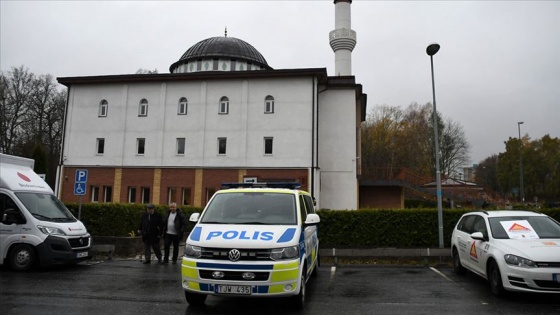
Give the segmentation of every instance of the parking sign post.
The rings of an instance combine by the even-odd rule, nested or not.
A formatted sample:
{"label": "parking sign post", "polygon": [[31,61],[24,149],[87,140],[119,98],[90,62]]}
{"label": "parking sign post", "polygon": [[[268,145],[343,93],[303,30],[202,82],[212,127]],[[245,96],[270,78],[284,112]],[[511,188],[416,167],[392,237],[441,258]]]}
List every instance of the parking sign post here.
{"label": "parking sign post", "polygon": [[88,172],[86,169],[77,169],[76,171],[74,189],[74,195],[80,196],[79,197],[79,201],[78,218],[80,221],[81,217],[81,214],[82,196],[86,195],[87,180]]}

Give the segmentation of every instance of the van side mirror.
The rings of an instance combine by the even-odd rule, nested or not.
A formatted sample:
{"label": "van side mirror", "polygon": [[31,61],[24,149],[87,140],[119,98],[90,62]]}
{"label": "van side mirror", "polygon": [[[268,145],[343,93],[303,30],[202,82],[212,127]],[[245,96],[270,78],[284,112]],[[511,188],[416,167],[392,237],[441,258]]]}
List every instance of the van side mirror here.
{"label": "van side mirror", "polygon": [[314,213],[311,213],[307,215],[307,217],[305,221],[305,225],[315,225],[319,224],[320,220],[320,216]]}
{"label": "van side mirror", "polygon": [[5,210],[3,215],[2,218],[2,223],[7,224],[5,225],[18,224],[25,223],[25,220],[20,212],[16,210],[10,208]]}
{"label": "van side mirror", "polygon": [[189,219],[190,222],[198,222],[200,214],[201,213],[192,213]]}

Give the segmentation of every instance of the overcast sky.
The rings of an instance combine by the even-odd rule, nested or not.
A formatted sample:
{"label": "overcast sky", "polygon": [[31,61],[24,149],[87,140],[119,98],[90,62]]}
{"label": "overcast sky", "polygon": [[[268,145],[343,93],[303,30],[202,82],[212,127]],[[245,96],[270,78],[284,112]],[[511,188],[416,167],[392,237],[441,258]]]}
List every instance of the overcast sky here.
{"label": "overcast sky", "polygon": [[[518,136],[518,121],[524,121],[520,132],[534,140],[545,136],[560,137],[560,1],[376,1],[354,0],[352,4],[352,29],[357,32],[357,43],[352,56],[353,73],[368,97],[368,113],[377,105],[400,106],[404,108],[414,102],[421,104],[432,102],[430,59],[425,50],[430,43],[437,42],[442,47],[434,58],[437,109],[442,115],[461,124],[471,145],[471,163],[477,163],[489,156],[505,151],[504,141]],[[228,36],[239,38],[253,45],[274,69],[327,68],[328,75],[334,75],[334,54],[329,45],[329,33],[335,26],[335,6],[331,0],[306,1],[10,1],[0,0],[0,64],[2,72],[23,65],[36,75],[49,74],[58,77],[133,74],[140,68],[169,73],[169,67],[192,45],[209,37],[222,36],[227,26]]]}

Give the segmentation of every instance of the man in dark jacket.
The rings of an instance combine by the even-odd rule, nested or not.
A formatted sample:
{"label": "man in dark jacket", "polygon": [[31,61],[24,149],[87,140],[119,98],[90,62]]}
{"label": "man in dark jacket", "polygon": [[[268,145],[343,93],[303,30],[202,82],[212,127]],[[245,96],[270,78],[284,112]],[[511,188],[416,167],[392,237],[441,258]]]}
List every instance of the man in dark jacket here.
{"label": "man in dark jacket", "polygon": [[162,256],[160,248],[160,237],[163,233],[163,223],[162,216],[158,213],[155,212],[155,208],[153,204],[148,204],[147,207],[146,213],[143,214],[138,232],[142,236],[142,240],[144,244],[144,251],[145,259],[143,263],[148,265],[151,261],[151,249],[153,249],[154,253],[157,258],[159,263],[162,264]]}
{"label": "man in dark jacket", "polygon": [[179,242],[182,238],[185,231],[187,223],[185,218],[181,211],[177,209],[176,203],[171,203],[169,207],[169,211],[163,227],[164,233],[164,256],[163,263],[168,263],[169,253],[171,244],[173,244],[173,248],[172,263],[176,265],[177,261],[179,248]]}

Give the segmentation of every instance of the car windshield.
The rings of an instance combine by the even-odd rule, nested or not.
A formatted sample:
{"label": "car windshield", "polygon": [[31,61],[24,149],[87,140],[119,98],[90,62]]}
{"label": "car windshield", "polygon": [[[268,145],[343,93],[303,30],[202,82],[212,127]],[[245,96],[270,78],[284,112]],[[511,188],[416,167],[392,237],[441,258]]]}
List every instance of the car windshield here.
{"label": "car windshield", "polygon": [[48,194],[36,193],[20,192],[15,194],[34,217],[42,221],[65,222],[73,222],[77,221],[70,211],[66,208],[64,204],[57,199],[54,195]]}
{"label": "car windshield", "polygon": [[529,238],[554,239],[560,239],[560,224],[549,217],[545,216],[509,216],[505,217],[495,217],[489,218],[489,222],[492,234],[495,239]]}
{"label": "car windshield", "polygon": [[238,192],[234,193],[223,193],[215,195],[206,209],[200,222],[205,223],[232,224],[258,224],[281,225],[293,225],[297,224],[296,213],[296,205],[294,195],[282,193],[260,192]]}

